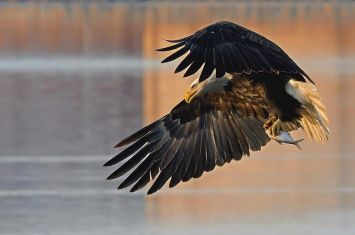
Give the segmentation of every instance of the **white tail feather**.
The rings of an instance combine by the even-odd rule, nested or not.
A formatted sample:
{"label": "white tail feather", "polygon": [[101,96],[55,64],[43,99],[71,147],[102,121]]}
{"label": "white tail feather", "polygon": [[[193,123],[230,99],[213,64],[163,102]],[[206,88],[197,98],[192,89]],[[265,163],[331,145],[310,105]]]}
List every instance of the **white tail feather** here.
{"label": "white tail feather", "polygon": [[300,123],[304,130],[307,135],[318,142],[324,144],[328,139],[329,135],[329,131],[328,124],[329,126],[329,121],[326,115],[326,110],[324,105],[321,101],[321,98],[316,88],[313,84],[309,83],[290,80],[285,87],[287,92],[301,103],[304,109],[303,108],[300,112],[302,116],[300,120]]}

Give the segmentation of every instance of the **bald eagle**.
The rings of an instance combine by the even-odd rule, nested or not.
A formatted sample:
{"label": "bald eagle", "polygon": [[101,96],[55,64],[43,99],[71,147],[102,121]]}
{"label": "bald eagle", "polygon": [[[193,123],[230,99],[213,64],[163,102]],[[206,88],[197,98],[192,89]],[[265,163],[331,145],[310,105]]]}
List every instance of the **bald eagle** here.
{"label": "bald eagle", "polygon": [[318,92],[311,78],[276,44],[260,35],[239,25],[229,22],[217,22],[200,30],[189,36],[176,40],[166,40],[173,44],[157,51],[177,50],[161,62],[163,63],[172,61],[186,54],[175,70],[175,74],[186,69],[184,77],[193,75],[203,66],[201,73],[186,92],[183,100],[173,108],[171,112],[118,143],[116,147],[128,146],[104,165],[111,166],[126,160],[106,179],[114,179],[129,174],[117,188],[121,189],[133,185],[131,192],[141,189],[151,181],[154,181],[147,194],[151,194],[159,190],[170,179],[169,186],[174,187],[180,182],[200,177],[204,172],[212,171],[216,166],[221,166],[234,160],[239,160],[245,155],[250,155],[250,151],[257,151],[282,132],[289,132],[302,128],[309,137],[320,143],[325,143],[329,137],[328,120]]}

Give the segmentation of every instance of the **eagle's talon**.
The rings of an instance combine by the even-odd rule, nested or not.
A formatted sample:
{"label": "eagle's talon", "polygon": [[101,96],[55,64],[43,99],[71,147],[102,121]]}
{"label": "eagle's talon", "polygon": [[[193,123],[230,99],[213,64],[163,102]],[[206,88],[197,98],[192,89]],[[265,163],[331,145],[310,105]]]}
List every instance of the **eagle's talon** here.
{"label": "eagle's talon", "polygon": [[299,125],[296,123],[289,122],[285,121],[280,121],[282,120],[278,119],[272,124],[272,126],[267,129],[267,131],[271,137],[272,136],[275,137],[279,135],[281,131],[288,132],[290,132],[298,129]]}
{"label": "eagle's talon", "polygon": [[265,122],[263,126],[265,130],[269,130],[270,127],[273,126],[274,123],[277,119],[277,117],[273,117],[271,118]]}
{"label": "eagle's talon", "polygon": [[279,135],[281,128],[282,130],[281,126],[282,124],[281,120],[277,119],[273,124],[270,129],[270,133],[272,136],[276,136]]}

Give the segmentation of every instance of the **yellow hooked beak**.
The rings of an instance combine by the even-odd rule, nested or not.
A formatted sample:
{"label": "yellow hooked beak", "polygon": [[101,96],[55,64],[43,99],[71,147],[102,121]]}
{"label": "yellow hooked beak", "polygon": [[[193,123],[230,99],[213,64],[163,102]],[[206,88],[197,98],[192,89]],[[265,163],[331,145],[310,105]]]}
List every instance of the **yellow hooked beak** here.
{"label": "yellow hooked beak", "polygon": [[184,98],[187,103],[189,103],[193,100],[194,96],[197,91],[197,89],[195,88],[191,88],[187,90],[184,95]]}

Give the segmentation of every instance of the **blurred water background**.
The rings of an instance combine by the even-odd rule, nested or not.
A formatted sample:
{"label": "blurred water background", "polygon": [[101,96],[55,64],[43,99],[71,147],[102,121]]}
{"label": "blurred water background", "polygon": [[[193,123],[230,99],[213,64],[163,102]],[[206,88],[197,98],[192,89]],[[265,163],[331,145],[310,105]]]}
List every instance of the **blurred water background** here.
{"label": "blurred water background", "polygon": [[[348,1],[308,1],[184,2],[136,2],[132,3],[110,2],[40,2],[14,1],[0,3],[0,234],[219,234],[355,234],[355,127],[354,123],[355,107],[355,42],[355,3]],[[282,47],[316,82],[328,110],[331,123],[331,137],[327,146],[319,146],[308,140],[302,142],[303,152],[292,146],[281,146],[273,142],[252,156],[217,169],[199,179],[182,184],[173,189],[165,188],[156,195],[145,197],[144,191],[133,194],[115,189],[119,182],[105,182],[105,178],[113,169],[102,168],[102,164],[119,151],[112,148],[119,140],[169,111],[182,97],[184,91],[195,77],[181,80],[181,74],[173,75],[173,65],[160,65],[159,61],[164,56],[153,50],[168,44],[162,38],[180,38],[216,21],[229,20],[250,28],[268,37]],[[302,137],[300,132],[295,137]]]}

